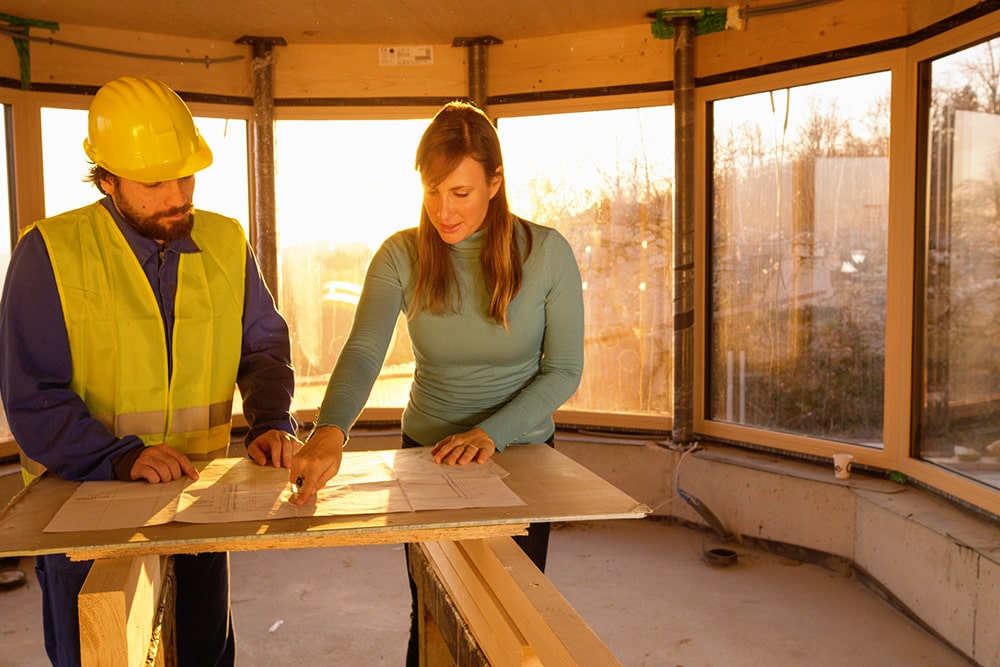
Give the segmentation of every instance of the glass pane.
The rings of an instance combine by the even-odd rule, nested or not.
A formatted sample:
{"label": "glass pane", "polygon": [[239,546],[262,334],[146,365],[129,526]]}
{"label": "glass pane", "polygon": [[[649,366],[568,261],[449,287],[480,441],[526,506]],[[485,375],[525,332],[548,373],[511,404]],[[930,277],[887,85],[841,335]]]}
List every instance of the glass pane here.
{"label": "glass pane", "polygon": [[[88,180],[90,165],[83,150],[83,142],[87,135],[87,111],[77,109],[41,108],[44,200],[46,215],[54,215],[90,204],[102,197],[100,193]],[[195,202],[198,207],[238,219],[247,228],[249,211],[247,150],[247,126],[244,120],[195,117],[195,124],[213,152],[213,165],[197,174],[196,179]]]}
{"label": "glass pane", "polygon": [[673,107],[658,107],[501,119],[499,123],[508,193],[514,213],[557,229],[570,241],[581,269],[584,286],[585,314],[585,366],[580,388],[564,408],[579,410],[670,415],[672,400],[672,210],[674,150]]}
{"label": "glass pane", "polygon": [[196,127],[213,152],[213,165],[196,173],[195,205],[199,208],[231,217],[239,221],[247,234],[249,227],[249,176],[247,138],[248,134],[247,121],[238,119],[195,117]]}
{"label": "glass pane", "polygon": [[[277,121],[275,130],[276,194],[281,309],[290,326],[296,381],[295,404],[305,410],[319,407],[330,374],[353,323],[354,312],[369,262],[381,243],[393,232],[418,225],[423,190],[413,164],[418,143],[429,119],[362,121]],[[373,407],[403,407],[406,403],[413,371],[413,359],[402,315],[385,362],[367,403]]]}
{"label": "glass pane", "polygon": [[714,102],[710,379],[709,418],[877,447],[882,446],[888,183],[889,73],[867,75]]}
{"label": "glass pane", "polygon": [[920,455],[1000,489],[1000,346],[995,335],[1000,323],[1000,118],[1000,37],[931,62],[931,89],[929,133],[928,207],[926,217],[926,284],[924,294],[924,393]]}
{"label": "glass pane", "polygon": [[41,112],[44,202],[46,216],[51,216],[87,205],[99,199],[102,195],[87,179],[90,166],[83,148],[83,142],[87,135],[87,110],[51,108],[42,107]]}

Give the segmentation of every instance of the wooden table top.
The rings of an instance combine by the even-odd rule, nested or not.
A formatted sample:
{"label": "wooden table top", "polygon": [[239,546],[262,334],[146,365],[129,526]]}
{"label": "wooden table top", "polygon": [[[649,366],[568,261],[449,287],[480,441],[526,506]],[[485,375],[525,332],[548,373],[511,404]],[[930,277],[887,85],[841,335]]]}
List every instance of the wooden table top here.
{"label": "wooden table top", "polygon": [[526,504],[521,506],[401,512],[370,515],[301,518],[204,524],[175,523],[126,529],[47,533],[42,530],[80,484],[45,475],[20,493],[0,514],[0,557],[66,553],[73,560],[138,556],[142,555],[300,548],[468,539],[525,533],[528,523],[645,517],[651,510],[584,467],[545,444],[515,445],[496,455],[494,460],[510,473],[505,481]]}

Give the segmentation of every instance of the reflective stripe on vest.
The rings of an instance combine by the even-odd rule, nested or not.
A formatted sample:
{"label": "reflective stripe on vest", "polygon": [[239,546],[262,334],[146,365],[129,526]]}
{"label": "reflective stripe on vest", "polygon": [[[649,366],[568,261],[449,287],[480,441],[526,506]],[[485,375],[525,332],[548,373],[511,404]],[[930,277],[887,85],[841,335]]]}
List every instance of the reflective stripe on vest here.
{"label": "reflective stripe on vest", "polygon": [[[175,409],[172,414],[171,419],[175,432],[193,432],[230,424],[232,411],[232,396],[229,400],[208,406],[196,406],[187,408]],[[114,415],[92,414],[94,418],[102,423],[111,433],[138,434],[157,433],[166,420],[166,413],[162,411],[150,411],[139,413],[129,413]]]}
{"label": "reflective stripe on vest", "polygon": [[197,459],[225,451],[229,443],[232,403],[241,351],[246,249],[245,233],[235,220],[205,212],[197,212],[192,237],[201,252],[181,253],[175,302],[175,319],[172,345],[174,373],[169,377],[165,331],[155,295],[130,246],[105,208],[99,203],[36,223],[45,241],[52,264],[68,333],[74,373],[69,387],[81,396],[92,414],[116,436],[138,435],[146,445],[167,444]]}

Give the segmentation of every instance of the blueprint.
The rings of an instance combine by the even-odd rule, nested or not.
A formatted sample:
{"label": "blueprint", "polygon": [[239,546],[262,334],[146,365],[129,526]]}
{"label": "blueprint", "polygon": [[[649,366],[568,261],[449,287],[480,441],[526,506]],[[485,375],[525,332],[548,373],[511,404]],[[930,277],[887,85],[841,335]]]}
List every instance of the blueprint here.
{"label": "blueprint", "polygon": [[356,515],[439,509],[516,506],[526,504],[503,482],[508,473],[492,460],[484,464],[451,466],[434,463],[428,448],[394,450],[345,452],[339,472],[309,503],[299,507],[288,502],[295,490],[288,481],[288,469],[258,465],[248,458],[230,458],[194,463],[199,471],[199,480],[184,479],[154,485],[141,481],[83,482],[63,505],[45,528],[45,532],[118,529],[158,525],[171,522],[208,523],[261,520],[298,517]]}

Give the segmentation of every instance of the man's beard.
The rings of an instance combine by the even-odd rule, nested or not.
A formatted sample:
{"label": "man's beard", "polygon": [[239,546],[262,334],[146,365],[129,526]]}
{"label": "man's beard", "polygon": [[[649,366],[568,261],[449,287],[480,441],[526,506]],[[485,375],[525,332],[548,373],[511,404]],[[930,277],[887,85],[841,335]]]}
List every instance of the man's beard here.
{"label": "man's beard", "polygon": [[[126,202],[118,202],[117,206],[124,219],[142,236],[162,242],[169,242],[189,237],[193,226],[193,207],[176,208],[161,212],[151,216],[143,216],[136,211]],[[163,222],[164,218],[172,217],[186,212],[187,216],[182,220],[168,224]]]}

